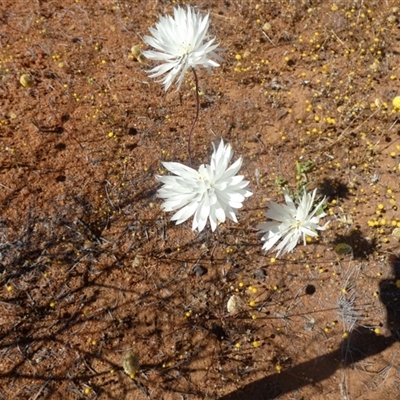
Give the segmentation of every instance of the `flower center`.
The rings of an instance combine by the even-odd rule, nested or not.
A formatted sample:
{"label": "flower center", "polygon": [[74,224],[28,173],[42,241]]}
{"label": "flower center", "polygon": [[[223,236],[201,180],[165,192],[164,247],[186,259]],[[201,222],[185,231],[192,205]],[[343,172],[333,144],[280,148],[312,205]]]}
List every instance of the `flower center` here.
{"label": "flower center", "polygon": [[189,44],[185,42],[183,42],[181,46],[182,52],[184,56],[187,56],[191,51],[191,44]]}
{"label": "flower center", "polygon": [[209,190],[212,188],[212,185],[210,180],[206,178],[202,177],[201,176],[200,180],[202,183],[203,188],[208,191]]}
{"label": "flower center", "polygon": [[203,193],[207,193],[209,196],[213,194],[215,189],[214,188],[214,184],[210,178],[209,180],[209,177],[202,176],[199,178],[201,190]]}

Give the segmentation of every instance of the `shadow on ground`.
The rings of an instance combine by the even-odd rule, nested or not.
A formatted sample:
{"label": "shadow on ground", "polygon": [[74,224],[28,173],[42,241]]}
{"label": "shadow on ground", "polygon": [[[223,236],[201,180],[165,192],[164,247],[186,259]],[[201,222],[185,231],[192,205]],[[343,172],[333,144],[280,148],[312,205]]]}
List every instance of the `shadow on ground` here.
{"label": "shadow on ground", "polygon": [[391,255],[389,261],[393,271],[393,278],[382,280],[379,285],[380,289],[380,300],[385,305],[387,313],[387,325],[391,333],[390,337],[378,336],[368,328],[359,327],[354,330],[349,337],[343,341],[337,350],[293,367],[280,373],[276,373],[246,386],[239,390],[220,398],[219,400],[265,400],[274,399],[287,393],[293,392],[307,385],[315,385],[330,377],[339,369],[349,367],[358,362],[385,350],[400,340],[400,286],[397,282],[400,278],[400,258]]}

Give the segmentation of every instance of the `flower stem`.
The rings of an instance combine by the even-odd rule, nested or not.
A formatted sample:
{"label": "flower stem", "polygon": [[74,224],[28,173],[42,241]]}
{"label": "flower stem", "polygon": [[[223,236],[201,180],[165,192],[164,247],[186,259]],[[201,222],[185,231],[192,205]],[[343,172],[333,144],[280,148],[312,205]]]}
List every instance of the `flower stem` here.
{"label": "flower stem", "polygon": [[192,66],[193,75],[194,73],[195,82],[196,102],[196,113],[189,132],[188,141],[188,151],[189,163],[190,167],[192,165],[191,146],[191,139],[194,128],[195,125],[198,119],[200,107],[199,93],[198,80],[196,72],[194,68]]}

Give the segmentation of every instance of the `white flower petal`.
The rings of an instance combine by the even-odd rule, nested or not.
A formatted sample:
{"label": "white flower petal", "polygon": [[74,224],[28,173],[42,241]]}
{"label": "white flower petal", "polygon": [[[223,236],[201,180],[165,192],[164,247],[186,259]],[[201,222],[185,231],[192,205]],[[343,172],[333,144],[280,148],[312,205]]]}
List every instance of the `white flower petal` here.
{"label": "white flower petal", "polygon": [[265,214],[266,217],[274,220],[263,223],[258,226],[259,232],[263,235],[261,240],[265,242],[262,248],[266,251],[270,250],[281,238],[283,240],[276,246],[277,256],[293,251],[293,250],[302,237],[303,243],[306,246],[306,236],[314,237],[318,236],[317,230],[324,230],[327,224],[320,226],[319,221],[327,214],[323,212],[316,215],[323,205],[325,198],[312,210],[313,205],[316,194],[316,188],[311,194],[305,191],[297,208],[287,189],[283,189],[286,204],[280,205],[272,201],[269,204],[269,209]]}
{"label": "white flower petal", "polygon": [[269,251],[279,240],[281,237],[282,236],[278,233],[275,233],[271,231],[270,232],[262,237],[262,240],[265,241],[263,248],[265,251]]}
{"label": "white flower petal", "polygon": [[187,205],[172,216],[171,220],[176,221],[177,221],[176,224],[179,224],[185,221],[193,215],[196,211],[198,206],[196,202],[192,202]]}
{"label": "white flower petal", "polygon": [[176,79],[179,88],[184,79],[185,74],[188,68],[193,68],[201,65],[208,69],[219,66],[218,62],[225,61],[217,53],[222,51],[215,42],[215,38],[208,40],[207,33],[209,26],[209,13],[204,17],[194,11],[193,7],[188,6],[186,11],[178,6],[174,11],[174,16],[161,16],[157,24],[149,29],[152,36],[144,36],[144,41],[150,46],[158,51],[149,50],[143,51],[143,55],[150,60],[160,61],[166,63],[148,71],[151,77],[157,77],[164,74],[168,74],[161,80],[167,91],[170,86]]}
{"label": "white flower petal", "polygon": [[196,178],[200,175],[197,171],[192,168],[182,164],[174,162],[162,162],[162,165],[169,171],[176,175],[181,176],[186,178],[189,176],[193,178]]}
{"label": "white flower petal", "polygon": [[215,216],[218,221],[218,222],[223,223],[225,222],[226,218],[225,212],[223,207],[219,203],[214,207],[215,211]]}
{"label": "white flower petal", "polygon": [[[228,169],[228,163],[232,157],[232,150],[229,145],[225,146],[221,139],[219,147],[214,149],[211,159],[211,165],[201,165],[197,171],[180,163],[172,162],[164,162],[163,166],[175,175],[171,176],[156,176],[157,180],[163,184],[156,195],[164,200],[162,207],[164,211],[177,211],[172,218],[178,224],[184,222],[193,215],[192,230],[202,231],[209,219],[213,232],[217,227],[219,223],[224,223],[228,219],[237,222],[236,214],[238,209],[242,207],[242,202],[253,194],[246,188],[249,183],[243,176],[232,176],[231,170],[228,174],[224,174]],[[236,169],[238,164],[234,163]]]}

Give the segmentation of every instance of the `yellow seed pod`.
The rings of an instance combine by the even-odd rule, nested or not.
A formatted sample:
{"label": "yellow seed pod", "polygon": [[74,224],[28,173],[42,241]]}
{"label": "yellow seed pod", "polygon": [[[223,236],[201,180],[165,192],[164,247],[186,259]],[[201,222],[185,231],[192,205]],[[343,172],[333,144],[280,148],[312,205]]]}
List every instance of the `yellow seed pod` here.
{"label": "yellow seed pod", "polygon": [[20,80],[19,80],[22,86],[27,88],[32,87],[34,82],[32,76],[28,74],[23,74],[22,76],[21,74]]}
{"label": "yellow seed pod", "polygon": [[265,31],[269,31],[271,28],[271,24],[267,22],[263,25],[262,29]]}
{"label": "yellow seed pod", "polygon": [[140,56],[141,52],[140,48],[138,47],[140,46],[135,45],[131,47],[131,52],[134,57],[137,58]]}
{"label": "yellow seed pod", "polygon": [[147,61],[146,57],[142,54],[140,54],[137,58],[138,62],[142,63],[146,63]]}
{"label": "yellow seed pod", "polygon": [[352,248],[349,244],[345,243],[340,243],[336,245],[334,249],[335,252],[340,255],[348,254],[352,252]]}
{"label": "yellow seed pod", "polygon": [[380,66],[380,62],[377,60],[375,60],[369,67],[372,71],[377,72],[379,70]]}
{"label": "yellow seed pod", "polygon": [[141,52],[140,47],[136,45],[135,45],[131,47],[131,53],[134,58],[141,63],[145,63],[147,59],[145,57]]}
{"label": "yellow seed pod", "polygon": [[392,103],[394,107],[394,108],[399,109],[400,109],[400,96],[397,96],[393,98]]}
{"label": "yellow seed pod", "polygon": [[133,379],[140,368],[139,358],[137,354],[133,352],[129,352],[125,354],[123,361],[123,367],[126,374],[130,376],[131,379]]}
{"label": "yellow seed pod", "polygon": [[345,107],[342,105],[343,106],[339,106],[337,109],[337,110],[339,113],[343,113],[345,111]]}

